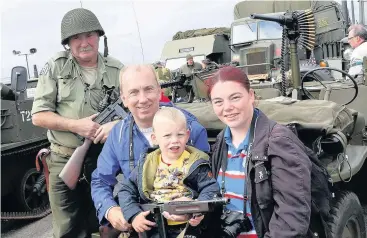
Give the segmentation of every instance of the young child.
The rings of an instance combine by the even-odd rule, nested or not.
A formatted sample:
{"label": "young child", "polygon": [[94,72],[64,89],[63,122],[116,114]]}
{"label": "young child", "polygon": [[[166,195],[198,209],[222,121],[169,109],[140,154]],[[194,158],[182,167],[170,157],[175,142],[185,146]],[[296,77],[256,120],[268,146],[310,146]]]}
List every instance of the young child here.
{"label": "young child", "polygon": [[[155,223],[147,219],[148,211],[143,212],[139,205],[144,203],[192,200],[194,199],[201,200],[209,200],[214,198],[214,196],[219,194],[219,185],[212,175],[209,163],[209,156],[203,152],[193,147],[186,145],[188,141],[190,132],[186,124],[186,119],[183,113],[178,109],[171,107],[164,107],[155,114],[153,121],[153,132],[151,137],[154,144],[160,147],[147,155],[144,160],[141,160],[131,174],[128,180],[124,181],[118,194],[120,207],[121,206],[124,218],[130,223],[136,232],[150,231]],[[203,215],[189,219],[187,215],[176,215],[165,212],[163,214],[167,221],[167,237],[177,237],[189,222],[191,226],[197,226],[204,217]],[[156,228],[150,232],[150,237],[158,236],[158,232]]]}

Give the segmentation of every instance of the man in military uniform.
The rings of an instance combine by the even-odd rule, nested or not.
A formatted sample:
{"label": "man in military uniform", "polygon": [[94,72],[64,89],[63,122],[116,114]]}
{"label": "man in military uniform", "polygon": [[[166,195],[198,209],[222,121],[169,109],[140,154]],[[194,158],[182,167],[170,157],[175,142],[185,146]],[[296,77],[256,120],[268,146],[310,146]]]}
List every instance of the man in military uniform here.
{"label": "man in military uniform", "polygon": [[[187,84],[192,86],[192,89],[196,100],[199,101],[205,98],[207,98],[207,92],[206,86],[203,81],[198,78],[194,76],[190,82]],[[193,57],[192,55],[188,54],[186,57],[186,63],[180,67],[180,72],[181,74],[185,74],[187,77],[192,76],[195,71],[198,71],[203,69],[202,65],[198,62],[194,62]]]}
{"label": "man in military uniform", "polygon": [[[159,83],[163,83],[171,80],[172,78],[172,77],[171,73],[169,69],[164,67],[163,63],[161,61],[157,61],[155,64],[155,70],[157,79]],[[171,96],[172,91],[170,87],[168,88],[163,89],[165,97],[166,96]]]}
{"label": "man in military uniform", "polygon": [[[119,92],[119,74],[123,64],[117,60],[107,56],[107,43],[105,38],[105,54],[101,55],[98,51],[100,36],[104,36],[105,32],[96,16],[90,10],[79,8],[67,12],[62,19],[61,28],[61,43],[66,50],[58,53],[48,61],[42,70],[38,82],[32,110],[32,121],[34,125],[49,129],[47,135],[50,142],[50,153],[46,160],[50,172],[49,177],[49,196],[53,219],[53,229],[54,237],[90,237],[92,233],[98,231],[98,221],[91,197],[89,181],[90,175],[96,165],[97,157],[111,129],[117,122],[112,122],[102,125],[96,124],[93,120],[98,112],[99,103],[106,96],[106,92],[112,90]],[[81,179],[77,186],[74,190],[70,190],[67,186],[58,176],[61,171],[76,148],[83,144],[81,137],[90,139],[94,142],[87,153],[81,174],[86,179]],[[68,44],[68,49],[64,46]]]}

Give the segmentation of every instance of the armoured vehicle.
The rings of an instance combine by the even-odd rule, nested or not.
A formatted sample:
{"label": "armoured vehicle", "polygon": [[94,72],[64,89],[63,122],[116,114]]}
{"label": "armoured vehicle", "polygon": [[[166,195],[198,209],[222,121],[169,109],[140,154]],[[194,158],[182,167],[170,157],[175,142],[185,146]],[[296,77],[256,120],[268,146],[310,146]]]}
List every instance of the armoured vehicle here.
{"label": "armoured vehicle", "polygon": [[201,63],[201,61],[207,58],[219,64],[230,62],[231,52],[228,46],[230,41],[230,29],[226,28],[205,28],[203,29],[190,30],[183,32],[178,32],[173,36],[172,41],[166,42],[162,50],[161,59],[166,62],[166,67],[172,71],[177,69],[181,66],[186,63],[186,55],[190,53],[193,57],[195,62]]}
{"label": "armoured vehicle", "polygon": [[33,97],[37,80],[33,80],[27,81],[27,69],[21,66],[12,68],[10,84],[1,84],[1,191],[2,195],[1,200],[1,217],[2,225],[9,224],[10,220],[26,219],[42,217],[49,213],[49,202],[45,184],[45,177],[35,168],[35,160],[37,152],[42,148],[48,146],[48,142],[45,129],[33,126],[31,119],[31,112],[33,101]]}
{"label": "armoured vehicle", "polygon": [[[301,73],[318,66],[322,60],[327,58],[330,66],[341,68],[342,46],[340,42],[345,36],[346,31],[349,25],[347,20],[348,16],[347,12],[343,12],[342,5],[335,1],[315,1],[311,0],[293,1],[267,1],[260,5],[256,1],[246,0],[236,4],[234,8],[234,21],[231,25],[231,34],[232,60],[237,60],[241,66],[245,68],[246,73],[252,78],[261,80],[274,79],[280,74],[281,66],[281,58],[285,59],[285,71],[289,71],[289,56],[288,52],[283,52],[283,57],[281,54],[281,49],[284,43],[282,40],[284,34],[282,28],[278,23],[255,19],[250,18],[250,13],[276,15],[288,11],[313,9],[316,18],[314,30],[316,36],[313,40],[313,49],[309,48],[308,44],[300,41],[298,52],[298,58],[300,62]],[[331,77],[324,74],[321,78],[326,77],[327,81]],[[302,29],[311,31],[314,29]],[[321,74],[322,70],[316,73]]]}

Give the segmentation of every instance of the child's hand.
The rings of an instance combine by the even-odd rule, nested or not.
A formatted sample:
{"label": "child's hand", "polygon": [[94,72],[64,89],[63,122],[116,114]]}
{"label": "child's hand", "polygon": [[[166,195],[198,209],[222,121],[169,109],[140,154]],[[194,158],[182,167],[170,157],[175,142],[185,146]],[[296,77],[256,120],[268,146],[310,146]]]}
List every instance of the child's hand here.
{"label": "child's hand", "polygon": [[166,211],[161,214],[168,220],[176,221],[178,222],[183,221],[187,221],[189,219],[188,215],[178,215],[170,214]]}
{"label": "child's hand", "polygon": [[156,225],[157,224],[146,219],[146,216],[150,214],[150,211],[145,211],[140,213],[133,219],[132,224],[133,227],[136,232],[142,232],[146,231],[151,230],[151,227]]}
{"label": "child's hand", "polygon": [[199,225],[202,220],[203,220],[204,216],[205,215],[199,214],[193,214],[193,216],[189,221],[189,223],[191,226],[195,226]]}

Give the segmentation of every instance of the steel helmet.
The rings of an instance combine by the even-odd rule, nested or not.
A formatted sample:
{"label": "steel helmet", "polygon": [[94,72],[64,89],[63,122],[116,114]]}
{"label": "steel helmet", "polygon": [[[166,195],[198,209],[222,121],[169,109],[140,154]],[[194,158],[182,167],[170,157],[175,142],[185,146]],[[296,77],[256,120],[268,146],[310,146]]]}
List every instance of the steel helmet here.
{"label": "steel helmet", "polygon": [[99,36],[103,36],[105,33],[99,21],[93,12],[89,10],[82,8],[76,8],[66,13],[63,18],[61,24],[61,44],[63,45],[67,44],[70,37],[74,35],[87,32],[96,31],[99,33]]}

